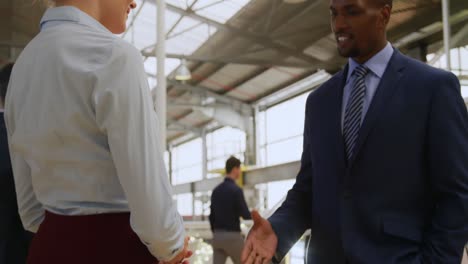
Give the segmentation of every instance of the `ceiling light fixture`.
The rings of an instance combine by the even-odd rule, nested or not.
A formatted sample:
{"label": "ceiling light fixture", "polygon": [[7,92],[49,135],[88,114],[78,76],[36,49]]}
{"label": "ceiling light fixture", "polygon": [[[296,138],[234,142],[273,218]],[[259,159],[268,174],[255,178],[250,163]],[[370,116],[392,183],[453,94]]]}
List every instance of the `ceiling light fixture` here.
{"label": "ceiling light fixture", "polygon": [[179,81],[186,81],[191,79],[192,78],[191,73],[188,67],[187,68],[187,63],[185,59],[182,59],[181,62],[180,66],[177,69],[175,73],[175,79]]}

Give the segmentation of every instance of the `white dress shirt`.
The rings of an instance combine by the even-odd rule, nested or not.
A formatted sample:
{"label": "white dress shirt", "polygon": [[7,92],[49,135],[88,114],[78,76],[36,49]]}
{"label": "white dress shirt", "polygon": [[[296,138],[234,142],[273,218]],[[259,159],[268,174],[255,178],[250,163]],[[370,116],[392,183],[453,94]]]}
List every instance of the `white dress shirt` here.
{"label": "white dress shirt", "polygon": [[[381,80],[384,74],[394,52],[392,45],[387,41],[387,45],[380,51],[367,61],[363,64],[369,69],[369,73],[365,76],[366,91],[364,99],[363,109],[361,119],[361,124],[363,122],[372,102],[374,96],[377,90]],[[348,72],[347,77],[346,84],[344,88],[342,102],[342,127],[343,125],[345,116],[345,112],[350,95],[353,87],[352,87],[355,78],[354,71],[360,64],[351,58],[349,58],[348,67]]]}
{"label": "white dress shirt", "polygon": [[68,6],[48,9],[41,22],[41,31],[24,50],[14,67],[6,100],[6,119],[20,215],[26,229],[36,232],[44,217],[44,210],[63,215],[83,215],[122,212],[131,212],[131,226],[153,255],[161,260],[170,260],[183,248],[185,232],[182,219],[173,200],[160,145],[157,139],[157,120],[140,53],[133,46],[114,35],[96,20],[76,8]]}

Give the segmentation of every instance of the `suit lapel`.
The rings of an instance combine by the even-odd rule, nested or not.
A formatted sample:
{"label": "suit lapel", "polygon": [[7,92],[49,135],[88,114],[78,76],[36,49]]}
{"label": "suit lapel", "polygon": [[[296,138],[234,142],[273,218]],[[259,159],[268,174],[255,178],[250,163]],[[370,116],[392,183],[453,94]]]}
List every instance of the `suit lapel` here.
{"label": "suit lapel", "polygon": [[348,166],[351,167],[362,148],[365,141],[388,102],[390,102],[392,96],[397,89],[399,81],[403,74],[402,74],[405,64],[404,56],[395,48],[394,53],[380,82],[376,92],[365,117],[361,128],[359,134],[355,148],[354,154]]}

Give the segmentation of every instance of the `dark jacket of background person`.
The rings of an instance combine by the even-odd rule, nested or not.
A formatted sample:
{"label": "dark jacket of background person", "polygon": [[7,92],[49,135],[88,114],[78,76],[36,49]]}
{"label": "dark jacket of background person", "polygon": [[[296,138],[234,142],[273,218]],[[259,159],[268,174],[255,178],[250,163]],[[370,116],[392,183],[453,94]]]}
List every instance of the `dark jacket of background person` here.
{"label": "dark jacket of background person", "polygon": [[211,213],[209,218],[212,231],[218,230],[225,231],[240,232],[240,216],[244,219],[251,219],[250,212],[248,208],[241,188],[230,178],[225,178],[224,182],[217,186],[214,190],[211,197]]}
{"label": "dark jacket of background person", "polygon": [[[4,114],[2,111],[0,114],[0,264],[21,264],[26,262],[26,258],[30,241],[32,237],[32,233],[25,231],[21,222],[18,211],[14,181],[9,152],[7,137],[7,132],[4,121]],[[0,98],[3,102],[11,71],[12,65],[6,65],[0,72]]]}

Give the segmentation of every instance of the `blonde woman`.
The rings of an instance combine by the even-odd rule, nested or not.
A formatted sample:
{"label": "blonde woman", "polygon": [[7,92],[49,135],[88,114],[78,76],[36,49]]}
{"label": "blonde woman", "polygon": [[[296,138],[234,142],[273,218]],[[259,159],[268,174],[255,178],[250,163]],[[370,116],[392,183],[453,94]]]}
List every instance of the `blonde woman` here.
{"label": "blonde woman", "polygon": [[28,264],[119,264],[145,264],[161,262],[168,263],[184,263],[191,254],[188,250],[182,220],[173,201],[157,136],[157,122],[140,54],[135,48],[115,35],[124,32],[128,13],[137,6],[132,0],[57,0],[54,7],[47,10],[40,23],[41,31],[24,50],[14,67],[6,102],[6,121],[20,215],[25,228],[36,233],[30,249]]}

